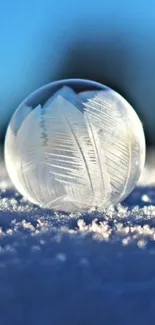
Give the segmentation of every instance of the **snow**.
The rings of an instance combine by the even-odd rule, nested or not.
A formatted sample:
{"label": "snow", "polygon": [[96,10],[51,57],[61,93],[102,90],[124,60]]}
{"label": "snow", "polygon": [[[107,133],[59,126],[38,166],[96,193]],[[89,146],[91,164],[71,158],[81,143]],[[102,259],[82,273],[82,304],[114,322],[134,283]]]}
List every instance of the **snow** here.
{"label": "snow", "polygon": [[0,307],[0,325],[25,325],[29,324],[44,325],[118,325],[139,325],[154,324],[155,312],[155,171],[153,164],[153,154],[149,154],[150,160],[147,164],[139,185],[125,202],[115,208],[110,208],[105,214],[100,214],[96,211],[92,211],[84,215],[80,214],[61,214],[39,208],[29,203],[16,192],[9,180],[2,161],[0,168]]}

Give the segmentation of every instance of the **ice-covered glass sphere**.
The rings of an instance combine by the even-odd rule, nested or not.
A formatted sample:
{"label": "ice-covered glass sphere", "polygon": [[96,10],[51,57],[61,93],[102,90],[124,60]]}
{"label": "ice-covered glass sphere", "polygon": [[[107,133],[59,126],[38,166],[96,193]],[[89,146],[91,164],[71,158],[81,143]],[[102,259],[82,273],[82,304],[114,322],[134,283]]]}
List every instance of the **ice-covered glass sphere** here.
{"label": "ice-covered glass sphere", "polygon": [[83,212],[96,207],[101,211],[110,206],[122,201],[134,188],[138,180],[144,165],[145,155],[145,142],[143,130],[140,120],[133,109],[124,98],[111,89],[98,83],[86,80],[72,79],[51,83],[39,89],[25,99],[13,116],[7,130],[5,145],[5,159],[8,172],[13,183],[20,193],[32,202],[46,208],[69,212]]}

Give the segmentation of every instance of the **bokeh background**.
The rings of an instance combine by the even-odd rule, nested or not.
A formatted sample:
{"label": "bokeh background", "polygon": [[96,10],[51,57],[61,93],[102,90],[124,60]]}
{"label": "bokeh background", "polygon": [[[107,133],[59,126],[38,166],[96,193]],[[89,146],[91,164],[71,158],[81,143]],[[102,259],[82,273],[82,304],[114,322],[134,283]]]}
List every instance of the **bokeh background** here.
{"label": "bokeh background", "polygon": [[119,92],[131,103],[138,113],[143,123],[147,139],[147,143],[151,145],[155,144],[155,19],[155,1],[132,0],[128,1],[120,0],[77,0],[29,0],[25,1],[17,0],[0,0],[0,137],[3,142],[7,125],[14,111],[24,98],[39,87],[54,80],[71,77],[92,79],[106,84]]}

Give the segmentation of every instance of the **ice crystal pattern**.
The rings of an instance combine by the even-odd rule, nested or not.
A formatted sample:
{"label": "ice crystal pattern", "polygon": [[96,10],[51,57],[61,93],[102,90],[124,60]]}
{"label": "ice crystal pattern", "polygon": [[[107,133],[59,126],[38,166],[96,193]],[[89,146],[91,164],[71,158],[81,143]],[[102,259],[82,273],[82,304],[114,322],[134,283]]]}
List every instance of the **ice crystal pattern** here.
{"label": "ice crystal pattern", "polygon": [[123,200],[134,188],[138,180],[144,165],[145,155],[145,141],[141,122],[131,106],[119,94],[108,88],[102,91],[87,92],[77,95],[70,87],[63,87],[43,104],[33,108],[26,105],[17,109],[8,127],[5,144],[5,159],[8,172],[13,183],[20,193],[33,203],[51,209],[69,212],[83,212],[95,207],[102,211],[102,210]]}

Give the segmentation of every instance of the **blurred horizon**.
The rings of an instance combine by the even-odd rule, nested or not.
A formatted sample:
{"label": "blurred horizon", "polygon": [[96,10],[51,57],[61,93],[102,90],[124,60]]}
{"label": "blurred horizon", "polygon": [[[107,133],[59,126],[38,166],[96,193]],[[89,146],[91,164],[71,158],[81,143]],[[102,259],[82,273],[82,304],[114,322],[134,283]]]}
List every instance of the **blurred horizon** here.
{"label": "blurred horizon", "polygon": [[45,84],[59,79],[74,78],[80,78],[89,79],[103,83],[117,91],[127,99],[137,112],[143,124],[148,144],[155,144],[155,93],[154,89],[155,81],[155,3],[151,0],[148,5],[145,1],[129,2],[111,0],[107,2],[100,0],[95,1],[81,0],[77,2],[68,0],[58,1],[43,0],[22,2],[19,0],[0,2],[0,42],[1,46],[0,67],[0,112],[1,116],[0,125],[0,131],[1,139],[4,139],[5,130],[13,113],[22,101],[32,92]]}

